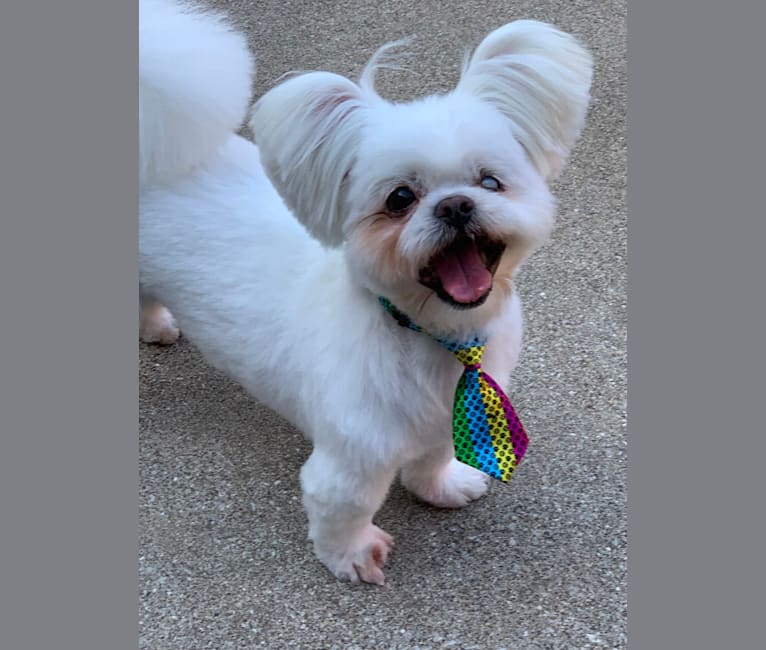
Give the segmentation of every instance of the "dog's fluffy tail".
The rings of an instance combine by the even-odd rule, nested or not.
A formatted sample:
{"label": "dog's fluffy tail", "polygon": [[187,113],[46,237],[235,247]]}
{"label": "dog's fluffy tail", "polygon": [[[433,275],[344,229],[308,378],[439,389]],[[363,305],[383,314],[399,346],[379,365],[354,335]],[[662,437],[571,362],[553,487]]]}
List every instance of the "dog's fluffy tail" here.
{"label": "dog's fluffy tail", "polygon": [[221,15],[206,11],[197,6],[175,0],[139,0],[139,91],[140,181],[142,186],[165,181],[185,174],[207,159],[243,124],[252,91],[253,60],[244,37],[233,30]]}

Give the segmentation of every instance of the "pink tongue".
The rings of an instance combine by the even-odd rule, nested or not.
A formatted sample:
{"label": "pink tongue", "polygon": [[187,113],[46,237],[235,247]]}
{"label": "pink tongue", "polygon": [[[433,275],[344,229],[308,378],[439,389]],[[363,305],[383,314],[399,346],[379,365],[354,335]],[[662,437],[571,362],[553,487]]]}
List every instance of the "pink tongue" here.
{"label": "pink tongue", "polygon": [[449,253],[434,260],[433,265],[435,271],[439,278],[444,289],[457,303],[471,303],[476,301],[488,291],[492,283],[492,276],[480,259],[474,240],[467,240],[457,247],[450,250]]}

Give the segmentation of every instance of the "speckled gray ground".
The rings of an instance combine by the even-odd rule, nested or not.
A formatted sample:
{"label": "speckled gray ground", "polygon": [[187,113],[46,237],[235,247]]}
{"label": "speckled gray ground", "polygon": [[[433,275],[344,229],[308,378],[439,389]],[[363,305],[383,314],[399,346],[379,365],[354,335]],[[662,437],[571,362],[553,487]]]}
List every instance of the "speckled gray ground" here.
{"label": "speckled gray ground", "polygon": [[512,396],[531,436],[531,448],[510,489],[496,484],[488,496],[463,511],[440,511],[417,503],[396,484],[377,521],[398,539],[383,588],[347,586],[336,581],[312,556],[299,500],[298,469],[310,451],[298,432],[201,361],[199,354],[185,341],[168,349],[140,346],[140,646],[145,649],[344,648],[624,648],[626,620],[626,322],[625,112],[626,108],[625,2],[614,0],[535,1],[316,2],[235,0],[216,4],[226,7],[247,32],[258,59],[258,93],[288,70],[321,68],[354,75],[376,47],[386,41],[416,33],[409,74],[384,75],[384,94],[396,98],[443,89],[455,80],[463,51],[492,28],[520,16],[547,20],[582,37],[594,53],[597,65],[589,123],[568,169],[555,188],[560,201],[560,218],[552,242],[529,261],[518,282],[525,304],[528,333]]}

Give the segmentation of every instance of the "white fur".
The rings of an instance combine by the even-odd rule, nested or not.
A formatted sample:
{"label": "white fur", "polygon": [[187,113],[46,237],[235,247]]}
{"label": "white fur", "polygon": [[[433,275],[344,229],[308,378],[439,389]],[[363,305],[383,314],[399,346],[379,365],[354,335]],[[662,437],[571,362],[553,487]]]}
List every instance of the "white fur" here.
{"label": "white fur", "polygon": [[528,20],[519,20],[501,27],[488,35],[466,65],[457,92],[477,96],[491,103],[510,119],[514,133],[544,178],[551,181],[559,174],[565,163],[571,148],[579,136],[584,120],[592,77],[592,62],[590,54],[573,38],[550,25]]}
{"label": "white fur", "polygon": [[[197,5],[169,0],[139,0],[139,176],[141,189],[169,183],[185,176],[210,159],[243,123],[251,96],[251,81],[254,63],[243,36],[232,30],[222,15],[210,12]],[[157,301],[143,299],[140,311],[139,337],[146,343],[173,344],[181,333],[171,313]]]}
{"label": "white fur", "polygon": [[165,182],[188,173],[197,165],[209,159],[227,138],[242,125],[251,95],[252,59],[243,36],[232,30],[221,15],[208,12],[190,3],[182,4],[168,0],[139,0],[139,96],[140,178],[141,184]]}
{"label": "white fur", "polygon": [[[397,473],[414,494],[438,506],[459,507],[487,491],[487,478],[455,461],[451,438],[451,411],[454,389],[463,368],[429,337],[399,327],[376,301],[380,292],[434,332],[461,336],[478,330],[489,338],[483,367],[506,387],[520,349],[522,325],[520,302],[510,283],[513,271],[551,229],[554,205],[541,175],[514,137],[514,126],[501,109],[463,90],[405,105],[392,105],[376,96],[373,89],[327,73],[312,73],[288,80],[265,95],[257,106],[251,123],[262,151],[234,133],[198,167],[176,179],[142,188],[140,242],[142,294],[168,305],[184,331],[211,364],[228,373],[255,396],[304,431],[315,447],[300,475],[316,555],[338,578],[382,584],[383,567],[393,540],[371,522]],[[443,238],[429,221],[437,199],[457,191],[470,194],[478,202],[480,226],[510,242],[488,300],[480,307],[460,311],[440,301],[411,274]],[[376,241],[365,216],[376,210],[399,175],[417,172],[423,192],[387,262],[364,246]],[[209,69],[193,79],[195,103],[181,103],[195,127],[184,135],[193,141],[221,124],[201,107],[213,81]],[[204,47],[208,56],[235,66],[234,47],[214,38],[208,41],[201,26],[193,44],[172,43],[189,37],[186,31],[167,28],[165,37],[181,52]],[[475,187],[475,165],[490,164],[514,181],[508,198]],[[164,104],[154,104],[149,120],[165,121]],[[150,72],[170,77],[186,62],[176,59],[172,68]],[[247,81],[229,97],[218,96],[215,101],[236,103]],[[217,35],[220,23],[204,23]],[[165,89],[171,100],[175,87],[171,81]],[[382,232],[395,225],[381,221]]]}

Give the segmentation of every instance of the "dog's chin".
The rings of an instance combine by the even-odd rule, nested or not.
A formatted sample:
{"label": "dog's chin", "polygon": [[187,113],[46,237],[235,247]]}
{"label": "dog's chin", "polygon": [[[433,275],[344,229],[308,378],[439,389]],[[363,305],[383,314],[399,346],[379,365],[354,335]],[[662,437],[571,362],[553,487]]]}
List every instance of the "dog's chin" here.
{"label": "dog's chin", "polygon": [[460,234],[452,242],[435,253],[419,273],[419,283],[435,292],[439,299],[454,308],[461,310],[475,309],[485,303],[492,290],[494,275],[506,246],[504,242],[483,233],[477,234]]}

